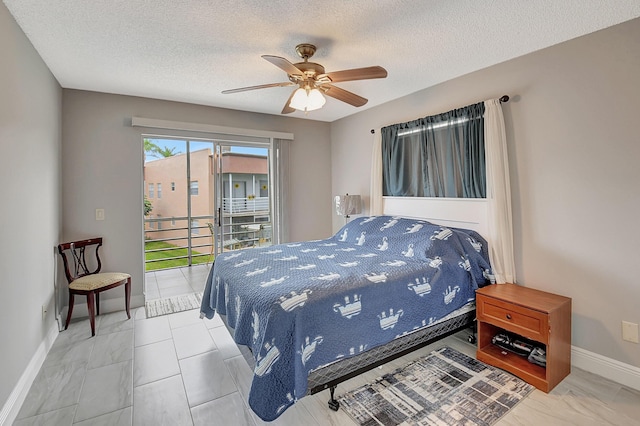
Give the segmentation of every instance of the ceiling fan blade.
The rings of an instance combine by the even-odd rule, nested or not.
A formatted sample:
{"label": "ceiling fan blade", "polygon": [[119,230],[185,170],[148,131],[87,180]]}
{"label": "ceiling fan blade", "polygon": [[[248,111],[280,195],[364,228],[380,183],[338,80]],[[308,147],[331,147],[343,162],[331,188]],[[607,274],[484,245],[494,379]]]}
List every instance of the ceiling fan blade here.
{"label": "ceiling fan blade", "polygon": [[253,86],[245,87],[241,88],[226,90],[222,91],[223,94],[227,94],[236,93],[253,90],[266,88],[277,87],[285,87],[295,85],[295,83],[289,82],[283,82],[281,83],[275,83]]}
{"label": "ceiling fan blade", "polygon": [[365,105],[368,101],[367,99],[359,96],[353,93],[335,86],[328,84],[324,84],[326,85],[322,85],[323,90],[326,95],[347,103],[352,105],[358,107]]}
{"label": "ceiling fan blade", "polygon": [[286,59],[281,57],[269,55],[262,55],[262,59],[263,58],[273,64],[285,71],[289,75],[297,75],[302,76],[303,72]]}
{"label": "ceiling fan blade", "polygon": [[281,114],[288,114],[294,112],[295,110],[294,108],[290,107],[290,103],[297,89],[291,92],[291,94],[287,100],[281,112]]}
{"label": "ceiling fan blade", "polygon": [[386,78],[387,76],[387,71],[383,67],[377,66],[372,66],[370,67],[360,68],[326,73],[318,76],[318,80],[322,80],[325,76],[329,78],[331,82],[338,82],[369,79]]}

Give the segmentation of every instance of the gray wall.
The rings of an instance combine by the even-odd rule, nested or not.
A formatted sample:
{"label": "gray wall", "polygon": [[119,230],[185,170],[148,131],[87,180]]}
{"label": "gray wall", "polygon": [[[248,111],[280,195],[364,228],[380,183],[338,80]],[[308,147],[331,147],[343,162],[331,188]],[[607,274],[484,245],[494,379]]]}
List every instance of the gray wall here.
{"label": "gray wall", "polygon": [[[640,54],[636,44],[640,37],[640,20],[632,21],[459,78],[330,124],[290,118],[139,98],[61,89],[4,6],[0,3],[0,126],[1,228],[0,270],[4,278],[0,290],[0,341],[2,345],[0,368],[0,403],[4,404],[36,351],[55,324],[52,316],[55,278],[59,273],[54,246],[64,239],[100,235],[105,236],[104,258],[112,268],[131,272],[134,278],[133,297],[142,297],[142,153],[139,129],[130,127],[130,116],[136,116],[295,133],[291,153],[290,240],[325,238],[344,222],[332,213],[330,196],[344,192],[368,194],[372,137],[369,129],[436,113],[507,93],[513,99],[504,107],[511,164],[517,270],[520,284],[571,296],[574,304],[573,343],[579,347],[640,367],[639,346],[620,340],[620,320],[640,322],[640,287],[632,271],[639,254],[638,197],[640,138],[633,125],[640,110]],[[95,208],[105,208],[106,221],[95,222]],[[48,307],[49,315],[42,321],[41,305]],[[116,292],[106,292],[105,298],[120,297]]]}
{"label": "gray wall", "polygon": [[[57,261],[54,247],[59,243],[60,229],[60,152],[61,136],[60,123],[62,90],[4,5],[0,3],[0,156],[0,245],[0,269],[2,276],[0,284],[0,339],[0,407],[2,407],[46,335],[55,326],[53,317],[54,279]],[[45,304],[50,312],[43,321],[41,310]]]}
{"label": "gray wall", "polygon": [[[640,19],[628,22],[473,73],[332,123],[332,186],[334,194],[346,192],[368,194],[372,138],[370,129],[410,120],[507,94],[513,99],[503,107],[506,122],[511,175],[517,276],[519,284],[568,296],[573,299],[573,345],[640,368],[640,346],[621,340],[621,320],[640,323],[640,287],[635,264],[640,256],[640,228],[638,217],[640,206],[640,136],[637,125],[640,108],[640,49]],[[343,223],[334,217],[334,230]]]}
{"label": "gray wall", "polygon": [[[289,236],[291,240],[323,238],[331,235],[330,127],[328,123],[149,99],[65,89],[63,93],[63,113],[62,126],[64,138],[62,153],[63,177],[63,235],[66,240],[100,235],[104,237],[103,256],[104,262],[109,268],[129,272],[132,276],[132,296],[137,304],[141,304],[143,287],[142,167],[143,159],[141,134],[150,130],[130,126],[132,116],[293,133],[296,140],[291,142],[290,159],[290,211]],[[109,299],[122,298],[121,292],[111,291],[100,297],[109,305]],[[95,221],[95,208],[105,208],[105,221]],[[80,309],[85,300],[78,300],[75,306]]]}

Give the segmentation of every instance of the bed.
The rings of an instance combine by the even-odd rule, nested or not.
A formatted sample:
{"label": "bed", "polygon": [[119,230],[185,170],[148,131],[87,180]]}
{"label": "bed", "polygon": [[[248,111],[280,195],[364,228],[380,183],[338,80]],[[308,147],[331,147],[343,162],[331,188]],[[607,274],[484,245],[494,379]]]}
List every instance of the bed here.
{"label": "bed", "polygon": [[393,216],[375,216],[355,218],[332,237],[324,240],[283,244],[264,248],[228,252],[217,257],[208,277],[202,301],[201,314],[211,319],[217,311],[224,318],[235,341],[250,348],[254,364],[254,374],[248,402],[252,410],[265,421],[272,421],[302,396],[330,387],[332,402],[335,384],[351,376],[469,324],[476,315],[472,306],[477,288],[490,284],[492,279],[485,240],[475,231],[445,227],[421,220]]}

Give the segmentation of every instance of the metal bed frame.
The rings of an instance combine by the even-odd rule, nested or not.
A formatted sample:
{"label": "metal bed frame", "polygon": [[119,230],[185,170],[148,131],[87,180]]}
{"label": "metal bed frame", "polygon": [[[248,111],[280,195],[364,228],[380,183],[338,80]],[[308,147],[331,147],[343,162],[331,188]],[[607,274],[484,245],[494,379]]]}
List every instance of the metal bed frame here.
{"label": "metal bed frame", "polygon": [[[468,328],[475,327],[475,302],[471,302],[460,309],[460,313],[395,339],[386,344],[370,349],[352,357],[345,358],[310,372],[308,378],[307,395],[312,395],[327,389],[331,392],[328,407],[336,412],[339,408],[339,403],[335,398],[335,392],[337,385],[343,382],[446,337]],[[255,361],[248,346],[236,344],[252,370],[255,365]],[[221,315],[223,321],[229,332],[233,334],[226,321],[226,317]],[[470,343],[475,343],[475,338],[473,334],[468,339]]]}

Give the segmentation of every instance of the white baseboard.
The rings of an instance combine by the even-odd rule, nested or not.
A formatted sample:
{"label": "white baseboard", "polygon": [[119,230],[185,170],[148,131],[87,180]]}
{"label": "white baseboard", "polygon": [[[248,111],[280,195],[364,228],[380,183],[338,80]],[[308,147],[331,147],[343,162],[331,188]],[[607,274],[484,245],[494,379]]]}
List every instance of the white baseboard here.
{"label": "white baseboard", "polygon": [[5,404],[0,412],[0,426],[10,426],[15,420],[31,386],[42,366],[49,351],[59,334],[58,325],[58,321],[52,321],[51,325],[44,339],[40,344],[10,395]]}
{"label": "white baseboard", "polygon": [[606,378],[629,387],[640,391],[640,368],[627,364],[618,361],[572,345],[572,365],[579,368]]}

